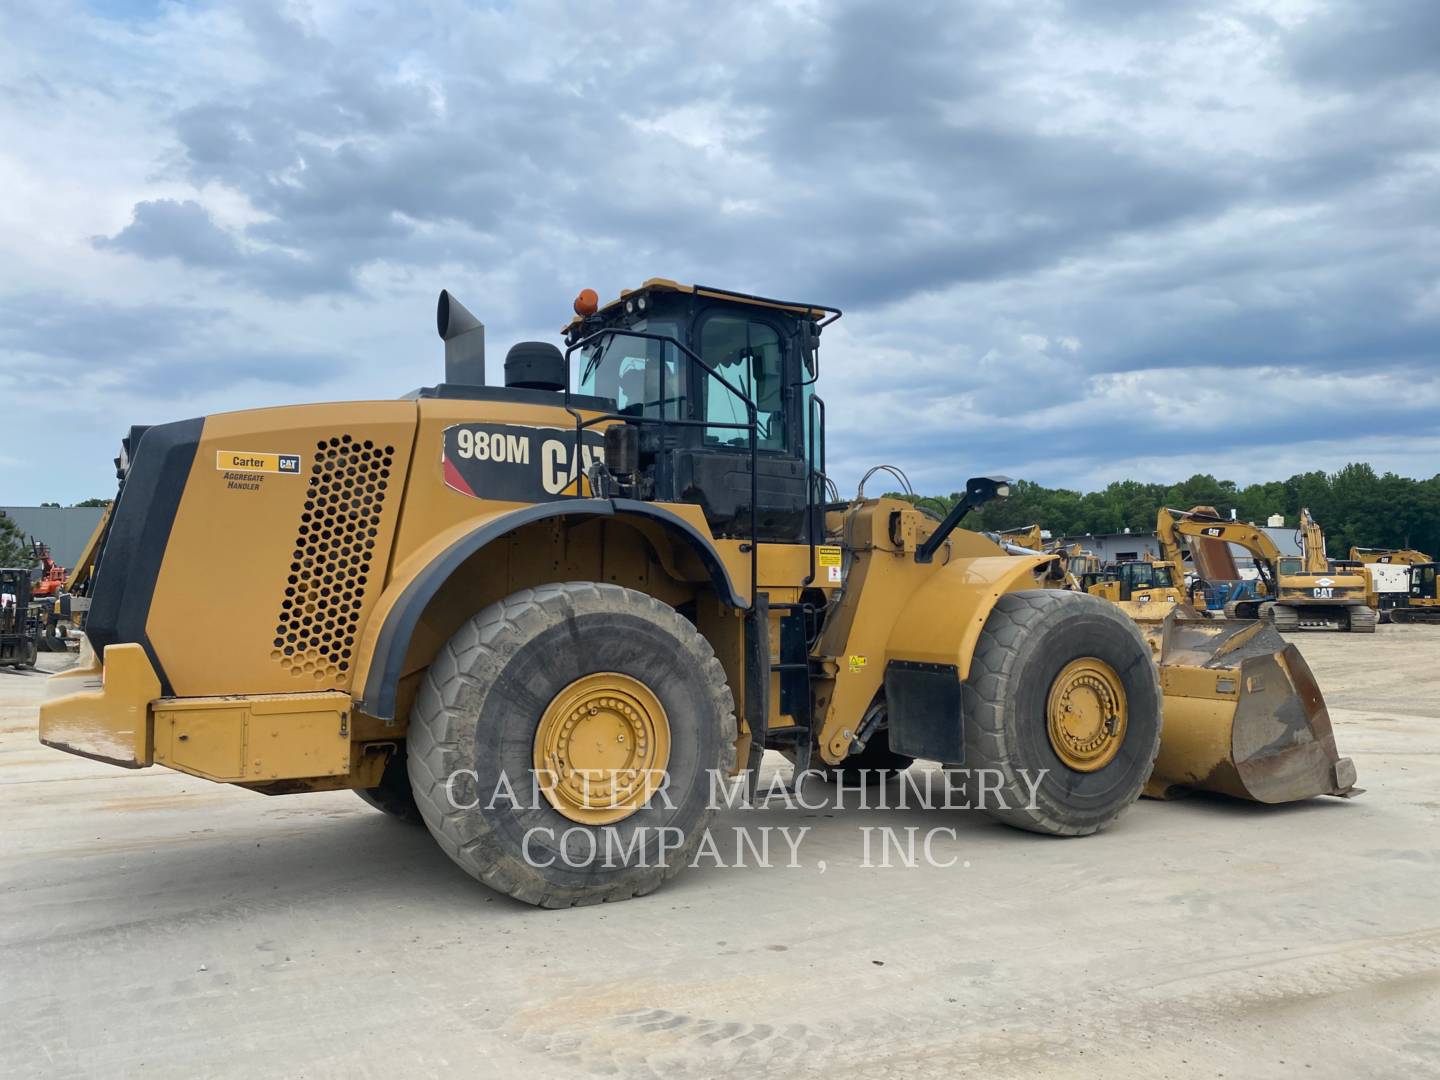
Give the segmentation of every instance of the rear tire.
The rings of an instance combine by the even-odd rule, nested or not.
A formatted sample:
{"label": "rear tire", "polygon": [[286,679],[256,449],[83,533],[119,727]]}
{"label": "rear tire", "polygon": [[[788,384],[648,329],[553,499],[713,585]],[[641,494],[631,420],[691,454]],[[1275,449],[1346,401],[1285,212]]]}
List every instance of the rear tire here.
{"label": "rear tire", "polygon": [[[438,653],[423,681],[408,730],[409,774],[423,821],[454,862],[482,883],[523,902],[553,908],[624,899],[651,892],[690,861],[712,816],[711,771],[733,773],[737,732],[733,701],[723,670],[706,640],[676,610],[645,594],[612,585],[581,582],[547,585],[518,592],[471,618]],[[589,825],[559,811],[536,786],[535,759],[545,720],[580,680],[614,673],[640,684],[659,704],[668,731],[667,786],[618,821]]]}
{"label": "rear tire", "polygon": [[[1003,595],[994,606],[977,643],[968,677],[961,690],[967,769],[997,769],[1001,777],[995,805],[980,805],[991,817],[1017,828],[1060,836],[1088,835],[1106,826],[1138,798],[1158,755],[1161,725],[1161,696],[1156,668],[1148,646],[1133,622],[1113,605],[1090,595],[1050,590],[1029,590]],[[1082,771],[1062,761],[1051,738],[1049,715],[1053,692],[1072,665],[1097,662],[1114,677],[1124,696],[1124,728],[1111,737],[1118,742],[1108,760]],[[1041,774],[1033,796],[1025,778]]]}

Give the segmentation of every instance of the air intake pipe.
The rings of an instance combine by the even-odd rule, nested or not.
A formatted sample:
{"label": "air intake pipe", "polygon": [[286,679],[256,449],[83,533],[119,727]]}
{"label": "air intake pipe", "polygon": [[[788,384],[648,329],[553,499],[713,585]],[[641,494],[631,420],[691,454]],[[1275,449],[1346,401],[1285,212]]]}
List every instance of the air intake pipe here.
{"label": "air intake pipe", "polygon": [[449,384],[477,386],[485,386],[485,338],[484,325],[445,289],[439,293],[437,308],[437,330],[445,345],[445,382]]}

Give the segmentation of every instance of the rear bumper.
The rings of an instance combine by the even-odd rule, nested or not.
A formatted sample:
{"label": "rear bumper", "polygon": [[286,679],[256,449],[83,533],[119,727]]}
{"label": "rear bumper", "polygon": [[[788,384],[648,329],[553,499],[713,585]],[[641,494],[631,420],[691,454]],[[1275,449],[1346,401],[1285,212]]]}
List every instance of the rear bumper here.
{"label": "rear bumper", "polygon": [[81,659],[76,668],[52,676],[48,685],[48,697],[40,709],[39,737],[43,744],[63,751],[128,768],[145,767],[153,763],[153,744],[150,705],[161,693],[160,682],[141,644],[115,644],[106,650],[104,665],[86,641],[82,645]]}
{"label": "rear bumper", "polygon": [[102,661],[85,641],[78,667],[51,677],[48,700],[41,706],[39,741],[58,750],[128,768],[140,768],[157,764],[214,781],[258,785],[289,781],[355,776],[358,786],[374,786],[385,757],[367,756],[352,743],[351,698],[343,692],[183,698],[162,697],[159,679],[142,645],[131,643],[111,644]]}

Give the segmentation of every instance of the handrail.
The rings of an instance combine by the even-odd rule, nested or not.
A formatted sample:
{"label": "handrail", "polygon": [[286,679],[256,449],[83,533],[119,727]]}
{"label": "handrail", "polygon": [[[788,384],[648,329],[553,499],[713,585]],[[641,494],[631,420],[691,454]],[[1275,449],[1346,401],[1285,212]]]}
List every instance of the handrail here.
{"label": "handrail", "polygon": [[[750,461],[750,609],[754,610],[758,586],[758,408],[753,400],[730,382],[696,353],[673,336],[621,327],[603,327],[570,344],[564,354],[567,372],[564,391],[564,407],[576,420],[575,443],[572,464],[576,477],[574,496],[580,497],[580,467],[583,429],[610,420],[618,420],[631,423],[667,426],[721,428],[747,431]],[[747,423],[670,419],[664,415],[666,400],[666,362],[661,355],[659,397],[662,415],[655,417],[615,413],[598,414],[587,421],[571,404],[571,357],[575,351],[583,349],[605,337],[619,334],[673,345],[742,402],[747,412]]]}

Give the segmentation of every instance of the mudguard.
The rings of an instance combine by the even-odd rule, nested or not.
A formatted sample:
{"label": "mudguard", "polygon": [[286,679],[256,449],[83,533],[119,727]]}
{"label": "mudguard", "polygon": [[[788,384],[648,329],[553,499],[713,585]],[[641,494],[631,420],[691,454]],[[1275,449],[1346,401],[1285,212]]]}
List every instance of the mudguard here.
{"label": "mudguard", "polygon": [[884,682],[889,728],[889,747],[897,753],[958,764],[964,759],[961,685],[968,676],[976,643],[997,600],[1006,593],[1037,586],[1036,570],[1052,558],[1004,555],[958,559],[940,568],[936,574],[913,593],[900,610],[887,642]]}
{"label": "mudguard", "polygon": [[390,722],[395,719],[398,684],[402,676],[410,639],[429,601],[465,561],[488,544],[521,527],[550,518],[629,517],[658,524],[696,553],[718,595],[733,607],[746,608],[749,602],[738,590],[711,539],[679,515],[657,505],[636,500],[576,498],[543,503],[474,517],[438,534],[395,569],[362,636],[357,661],[355,686],[363,688],[355,707],[367,715]]}

